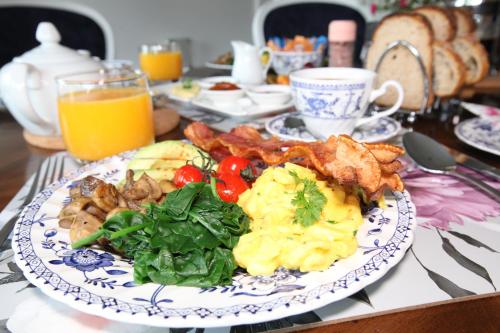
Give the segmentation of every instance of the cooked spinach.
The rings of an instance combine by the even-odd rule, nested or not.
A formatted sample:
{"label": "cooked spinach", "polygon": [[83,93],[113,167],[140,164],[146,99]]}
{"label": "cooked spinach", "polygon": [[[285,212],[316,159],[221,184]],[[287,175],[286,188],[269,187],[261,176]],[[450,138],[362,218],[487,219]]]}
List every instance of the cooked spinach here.
{"label": "cooked spinach", "polygon": [[205,287],[231,284],[233,273],[237,266],[231,250],[237,243],[240,236],[248,231],[249,218],[238,205],[221,201],[212,187],[216,185],[213,181],[212,184],[200,183],[191,183],[169,194],[161,204],[149,204],[145,213],[134,211],[124,211],[113,216],[104,223],[99,231],[72,244],[73,249],[91,244],[101,238],[105,238],[113,248],[127,257],[134,258],[134,281],[139,284],[150,282],[188,286]]}

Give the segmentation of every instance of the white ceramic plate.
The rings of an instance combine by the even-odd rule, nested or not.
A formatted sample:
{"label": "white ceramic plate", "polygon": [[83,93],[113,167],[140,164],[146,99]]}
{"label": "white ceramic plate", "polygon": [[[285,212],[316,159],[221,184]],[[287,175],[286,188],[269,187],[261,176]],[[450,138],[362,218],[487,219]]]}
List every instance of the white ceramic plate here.
{"label": "white ceramic plate", "polygon": [[498,108],[491,106],[479,104],[464,102],[463,101],[459,104],[464,108],[466,109],[470,112],[477,116],[482,118],[496,120],[500,120],[500,108]]}
{"label": "white ceramic plate", "polygon": [[[384,117],[356,129],[352,135],[354,139],[360,142],[366,142],[370,143],[375,142],[380,142],[388,140],[397,135],[401,129],[401,124],[392,118]],[[266,130],[271,134],[286,140],[296,140],[310,142],[318,140],[304,127],[292,128],[285,126],[285,119],[291,116],[300,119],[300,116],[297,112],[292,114],[287,114],[279,115],[271,119],[266,122]]]}
{"label": "white ceramic plate", "polygon": [[133,269],[131,261],[97,249],[70,249],[68,231],[58,227],[57,214],[69,197],[69,190],[76,180],[91,174],[114,184],[124,177],[126,165],[132,154],[128,153],[90,164],[43,190],[23,211],[15,227],[12,243],[16,261],[28,280],[49,296],[81,311],[119,321],[169,327],[208,327],[238,325],[266,321],[306,312],[347,297],[379,279],[401,260],[412,243],[414,230],[416,226],[415,209],[407,192],[398,193],[386,198],[387,209],[374,208],[367,214],[357,236],[360,247],[351,257],[338,261],[324,272],[301,273],[296,271],[279,270],[271,277],[253,277],[243,273],[235,275],[232,286],[205,288],[166,286],[156,284],[134,285],[132,275]]}
{"label": "white ceramic plate", "polygon": [[214,69],[227,70],[232,70],[233,65],[225,64],[219,64],[211,62],[206,62],[205,65],[206,67]]}
{"label": "white ceramic plate", "polygon": [[481,150],[500,156],[500,120],[495,120],[479,118],[472,118],[459,123],[454,130],[456,136],[462,141],[469,145]]}
{"label": "white ceramic plate", "polygon": [[[178,96],[172,93],[173,90],[175,86],[180,85],[183,83],[177,82],[174,83],[168,83],[159,85],[151,86],[150,89],[155,95],[160,94],[164,94],[169,98],[173,100],[181,102],[186,103],[190,102],[193,98],[184,97]],[[198,81],[193,81],[194,84]]]}
{"label": "white ceramic plate", "polygon": [[268,106],[264,105],[258,105],[254,103],[248,98],[243,98],[234,105],[217,105],[207,98],[199,95],[191,101],[194,106],[225,116],[243,118],[254,118],[267,116],[288,110],[290,108],[294,105],[293,101],[291,100],[284,104],[280,105],[272,105]]}

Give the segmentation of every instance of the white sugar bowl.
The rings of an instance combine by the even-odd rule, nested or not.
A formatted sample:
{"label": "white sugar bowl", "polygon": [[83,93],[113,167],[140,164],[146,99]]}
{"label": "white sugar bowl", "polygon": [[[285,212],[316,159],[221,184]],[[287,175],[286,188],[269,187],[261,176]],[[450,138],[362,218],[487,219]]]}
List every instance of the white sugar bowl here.
{"label": "white sugar bowl", "polygon": [[36,38],[40,45],[15,58],[0,69],[0,95],[3,101],[16,120],[31,134],[45,136],[55,136],[60,135],[57,107],[57,90],[55,78],[61,75],[83,72],[96,71],[103,68],[100,62],[94,59],[85,51],[76,51],[59,44],[61,37],[58,31],[51,22],[41,22],[38,26],[36,32]]}

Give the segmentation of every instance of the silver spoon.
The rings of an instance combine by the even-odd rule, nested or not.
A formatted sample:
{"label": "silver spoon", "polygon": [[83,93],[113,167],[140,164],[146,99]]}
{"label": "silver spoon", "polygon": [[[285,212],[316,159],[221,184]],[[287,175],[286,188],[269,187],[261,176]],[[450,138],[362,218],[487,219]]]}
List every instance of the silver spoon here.
{"label": "silver spoon", "polygon": [[500,191],[490,186],[484,182],[467,174],[460,173],[457,169],[457,164],[446,148],[446,147],[426,135],[416,132],[410,132],[403,135],[403,144],[408,154],[417,164],[419,168],[427,172],[452,176],[460,179],[478,188],[496,200],[500,202]]}

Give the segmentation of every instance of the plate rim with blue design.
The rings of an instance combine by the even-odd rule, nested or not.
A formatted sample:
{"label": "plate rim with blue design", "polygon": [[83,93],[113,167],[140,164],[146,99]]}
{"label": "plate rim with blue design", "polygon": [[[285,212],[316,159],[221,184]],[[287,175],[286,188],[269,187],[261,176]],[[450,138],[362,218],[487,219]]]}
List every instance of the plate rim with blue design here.
{"label": "plate rim with blue design", "polygon": [[[278,137],[285,140],[292,140],[310,142],[317,141],[317,139],[305,129],[302,131],[292,131],[293,133],[283,133],[282,129],[285,128],[279,124],[283,121],[283,118],[294,117],[300,118],[300,114],[297,112],[292,112],[278,115],[266,121],[265,127],[267,132],[274,136]],[[387,122],[392,126],[393,130],[385,135],[370,135],[368,131],[360,132],[357,128],[351,136],[356,140],[360,142],[371,143],[386,141],[398,135],[402,127],[398,121],[389,117],[383,117],[373,121],[378,123],[383,122]]]}
{"label": "plate rim with blue design", "polygon": [[[16,262],[30,282],[42,290],[45,294],[78,310],[117,321],[166,327],[216,327],[258,323],[307,312],[348,297],[381,278],[404,257],[406,251],[412,244],[416,222],[415,207],[408,192],[394,192],[392,197],[386,198],[387,209],[376,208],[368,213],[357,234],[360,247],[353,256],[338,261],[326,271],[305,273],[283,270],[278,270],[269,278],[254,277],[241,273],[234,277],[232,287],[196,288],[150,284],[135,286],[131,280],[131,261],[94,248],[73,250],[69,248],[69,237],[65,229],[58,228],[57,214],[75,181],[91,174],[107,181],[116,183],[124,176],[126,165],[132,156],[130,152],[86,165],[51,185],[38,194],[33,201],[24,208],[14,229],[12,244]],[[80,263],[81,256],[86,258]]]}
{"label": "plate rim with blue design", "polygon": [[[488,119],[477,117],[469,119],[465,120],[456,125],[454,129],[454,132],[458,139],[466,144],[475,148],[495,155],[500,157],[500,149],[491,148],[487,145],[481,141],[477,142],[477,138],[473,138],[463,132],[469,127],[479,123],[485,124],[489,126],[494,126],[493,123],[495,120]],[[498,145],[500,146],[500,142]]]}

